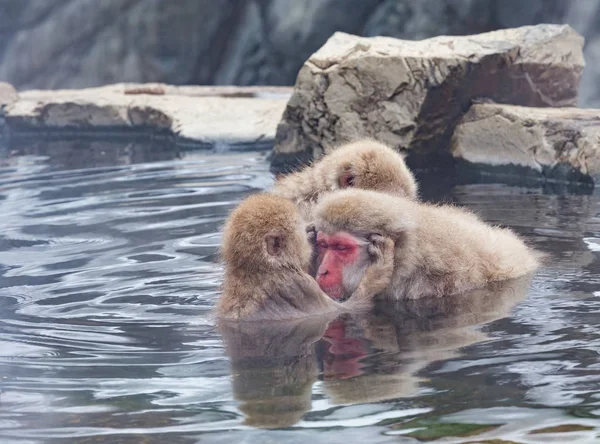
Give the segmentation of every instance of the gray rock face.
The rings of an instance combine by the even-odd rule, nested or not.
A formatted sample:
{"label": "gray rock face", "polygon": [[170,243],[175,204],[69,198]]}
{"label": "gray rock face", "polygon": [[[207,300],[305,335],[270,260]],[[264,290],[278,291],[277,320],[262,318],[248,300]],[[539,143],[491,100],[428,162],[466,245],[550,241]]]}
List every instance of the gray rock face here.
{"label": "gray rock face", "polygon": [[16,85],[19,90],[35,88],[82,88],[120,82],[162,82],[173,84],[293,85],[298,71],[306,59],[336,31],[366,36],[382,35],[406,39],[422,39],[440,35],[469,35],[498,29],[545,23],[568,23],[586,38],[585,54],[588,66],[583,78],[581,105],[600,107],[600,28],[596,25],[600,19],[600,0],[259,0],[0,0],[0,79]]}
{"label": "gray rock face", "polygon": [[173,2],[160,0],[43,0],[0,0],[0,20],[5,20],[2,24],[3,37],[0,42],[0,80],[7,80],[21,89],[41,88],[52,89],[67,87],[79,88],[123,81],[145,82],[167,80],[172,84],[191,83],[210,83],[223,54],[223,45],[232,25],[239,14],[240,0],[178,0]]}
{"label": "gray rock face", "polygon": [[451,142],[451,153],[455,158],[464,160],[476,166],[507,167],[514,172],[516,167],[524,167],[520,171],[531,172],[548,179],[595,182],[600,176],[600,110],[569,108],[536,108],[494,104],[477,104],[472,106],[456,128]]}
{"label": "gray rock face", "polygon": [[571,106],[576,104],[580,77],[583,69],[582,38],[567,25],[541,25],[493,32],[467,37],[439,37],[416,42],[382,37],[364,38],[339,33],[334,35],[321,49],[311,56],[300,71],[294,91],[277,131],[273,166],[288,165],[293,157],[319,157],[340,142],[368,136],[395,147],[425,155],[441,152],[448,144],[454,127],[473,99],[484,97],[498,102],[532,106]]}

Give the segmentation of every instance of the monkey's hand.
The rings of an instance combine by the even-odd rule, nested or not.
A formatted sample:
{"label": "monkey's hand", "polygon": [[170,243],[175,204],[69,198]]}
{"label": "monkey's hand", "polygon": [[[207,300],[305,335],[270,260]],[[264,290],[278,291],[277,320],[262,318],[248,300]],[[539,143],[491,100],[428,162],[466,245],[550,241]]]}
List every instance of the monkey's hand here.
{"label": "monkey's hand", "polygon": [[386,237],[376,233],[372,233],[367,236],[369,243],[367,247],[367,251],[373,263],[377,262],[383,259],[383,254],[385,247]]}
{"label": "monkey's hand", "polygon": [[315,247],[317,240],[317,232],[316,228],[314,224],[308,224],[306,227],[306,231],[307,239],[311,246]]}
{"label": "monkey's hand", "polygon": [[367,250],[372,262],[366,271],[359,285],[367,287],[371,293],[376,294],[384,290],[390,285],[394,267],[394,259],[395,243],[391,238],[385,237],[379,234],[373,233],[368,236],[369,243]]}
{"label": "monkey's hand", "polygon": [[371,303],[374,297],[379,293],[388,288],[391,283],[394,267],[394,260],[395,244],[392,239],[376,234],[372,234],[367,237],[370,243],[367,249],[372,261],[371,265],[367,269],[364,274],[357,289],[350,299],[357,308],[366,308],[365,302]]}
{"label": "monkey's hand", "polygon": [[317,232],[316,228],[314,224],[308,224],[306,227],[306,231],[307,239],[312,249],[312,253],[311,258],[309,265],[308,272],[312,277],[315,277],[317,272],[318,266],[317,259],[318,261],[317,248]]}

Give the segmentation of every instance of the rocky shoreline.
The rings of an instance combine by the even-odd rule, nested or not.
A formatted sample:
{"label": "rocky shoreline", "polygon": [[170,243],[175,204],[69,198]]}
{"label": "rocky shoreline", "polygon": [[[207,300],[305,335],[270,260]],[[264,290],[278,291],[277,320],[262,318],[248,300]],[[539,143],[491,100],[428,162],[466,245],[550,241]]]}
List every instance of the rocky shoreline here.
{"label": "rocky shoreline", "polygon": [[228,148],[240,149],[261,147],[267,149],[272,147],[277,123],[291,94],[291,87],[247,87],[173,86],[161,84],[116,84],[103,87],[74,90],[34,90],[17,93],[11,85],[0,83],[0,102],[5,130],[13,138],[39,137],[108,139],[142,137],[163,138],[179,146],[196,147],[212,147],[225,144]]}
{"label": "rocky shoreline", "polygon": [[367,38],[338,33],[304,63],[294,87],[240,87],[172,86],[161,84],[116,84],[98,88],[16,92],[12,86],[0,82],[0,144],[10,145],[9,139],[28,138],[121,138],[142,137],[163,138],[176,146],[238,149],[255,148],[272,149],[271,164],[274,173],[289,170],[318,158],[344,142],[370,136],[408,154],[408,165],[421,170],[460,166],[492,174],[527,176],[529,180],[575,183],[594,187],[600,177],[600,110],[575,108],[583,66],[583,38],[567,25],[536,25],[462,37],[438,37],[415,42],[383,37]]}

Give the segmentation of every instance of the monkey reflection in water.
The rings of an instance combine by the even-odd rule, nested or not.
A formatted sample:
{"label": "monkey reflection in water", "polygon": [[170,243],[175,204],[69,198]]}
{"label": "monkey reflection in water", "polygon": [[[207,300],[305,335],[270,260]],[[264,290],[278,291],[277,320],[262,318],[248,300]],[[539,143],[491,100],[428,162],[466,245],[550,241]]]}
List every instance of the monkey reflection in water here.
{"label": "monkey reflection in water", "polygon": [[375,310],[367,314],[346,314],[334,319],[329,315],[315,316],[290,322],[274,321],[260,322],[220,321],[219,325],[231,364],[234,397],[239,401],[247,425],[263,428],[279,428],[295,425],[311,408],[312,386],[319,376],[321,366],[325,392],[335,404],[345,404],[375,402],[412,396],[418,393],[420,380],[417,373],[433,362],[458,357],[460,348],[486,340],[487,336],[475,327],[507,316],[515,306],[527,296],[531,275],[498,283],[489,288],[441,298],[425,298],[414,300],[378,301]]}

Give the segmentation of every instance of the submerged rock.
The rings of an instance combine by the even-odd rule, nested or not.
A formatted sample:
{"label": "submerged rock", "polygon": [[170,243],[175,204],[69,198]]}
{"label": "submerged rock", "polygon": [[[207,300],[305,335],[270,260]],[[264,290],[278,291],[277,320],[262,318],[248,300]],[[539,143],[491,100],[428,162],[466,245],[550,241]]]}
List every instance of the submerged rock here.
{"label": "submerged rock", "polygon": [[222,144],[255,146],[261,144],[270,147],[273,141],[276,127],[291,92],[289,88],[261,87],[178,87],[160,84],[119,84],[105,87],[76,90],[40,91],[33,90],[20,93],[19,98],[5,107],[6,124],[14,134],[36,131],[83,135],[84,133],[99,134],[103,131],[140,132],[160,133],[175,137],[179,143],[206,145]]}
{"label": "submerged rock", "polygon": [[600,110],[569,108],[540,108],[493,104],[474,104],[456,128],[451,142],[451,152],[453,156],[479,168],[495,167],[495,171],[503,171],[507,173],[528,173],[549,179],[585,182],[593,183],[600,178]]}
{"label": "submerged rock", "polygon": [[575,106],[583,66],[583,38],[567,25],[540,25],[491,32],[473,36],[455,37],[438,37],[420,41],[407,41],[383,37],[363,38],[337,32],[321,49],[311,56],[300,70],[294,90],[278,128],[272,168],[290,167],[297,158],[317,158],[339,143],[359,137],[371,136],[394,147],[429,156],[446,152],[454,128],[473,99],[483,97],[502,103],[544,107]]}

